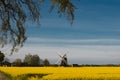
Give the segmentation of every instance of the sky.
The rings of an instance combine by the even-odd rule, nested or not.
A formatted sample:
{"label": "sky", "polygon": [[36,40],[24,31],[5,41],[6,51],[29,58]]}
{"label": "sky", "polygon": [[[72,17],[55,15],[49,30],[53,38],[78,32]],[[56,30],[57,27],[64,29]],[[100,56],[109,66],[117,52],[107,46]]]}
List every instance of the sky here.
{"label": "sky", "polygon": [[57,13],[56,9],[55,9],[50,13],[48,13],[50,5],[49,6],[49,1],[44,2],[47,4],[43,4],[41,8],[41,17],[40,21],[41,25],[37,25],[32,23],[28,21],[26,30],[27,30],[26,34],[28,38],[23,48],[22,48],[16,53],[10,56],[7,52],[9,47],[4,48],[3,51],[5,51],[8,56],[7,57],[12,61],[17,58],[19,58],[23,59],[25,55],[29,53],[32,54],[37,54],[39,55],[41,59],[43,59],[47,58],[53,64],[55,64],[58,60],[59,59],[60,60],[58,53],[62,55],[66,54],[67,52],[68,62],[70,64],[120,64],[120,0],[80,0],[80,2],[76,1],[78,0],[73,0],[73,2],[77,7],[76,11],[75,12],[75,19],[71,27],[70,21],[66,19],[64,15],[60,17]]}

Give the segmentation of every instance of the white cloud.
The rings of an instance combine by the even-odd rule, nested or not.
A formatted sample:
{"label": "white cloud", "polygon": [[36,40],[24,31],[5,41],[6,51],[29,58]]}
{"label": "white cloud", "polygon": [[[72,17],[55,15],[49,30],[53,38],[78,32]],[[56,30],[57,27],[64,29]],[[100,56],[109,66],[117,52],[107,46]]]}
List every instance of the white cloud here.
{"label": "white cloud", "polygon": [[61,53],[62,55],[68,51],[70,52],[67,54],[69,63],[73,63],[86,64],[111,64],[109,63],[114,64],[119,64],[120,57],[119,59],[120,53],[120,46],[102,46],[98,45],[100,46],[96,45],[98,46],[92,45],[93,46],[87,45],[86,46],[84,45],[80,46],[69,46],[65,47],[67,46],[62,47],[46,46],[47,47],[43,46],[45,47],[39,46],[25,46],[22,48],[21,48],[19,52],[12,55],[13,56],[7,56],[12,60],[16,58],[20,58],[23,59],[25,55],[29,53],[33,54],[37,54],[41,57],[40,58],[44,59],[47,58],[53,63],[57,63],[55,62],[59,59],[59,55],[58,57],[57,52]]}
{"label": "white cloud", "polygon": [[28,42],[31,43],[39,43],[44,42],[48,43],[46,42],[53,43],[59,43],[57,44],[62,43],[67,43],[72,44],[70,43],[77,44],[75,43],[80,44],[93,44],[106,45],[119,45],[120,43],[120,39],[76,39],[78,40],[70,39],[57,39],[43,38],[28,38]]}
{"label": "white cloud", "polygon": [[[29,43],[30,42],[31,42],[35,43],[34,42],[38,43],[38,45],[34,44],[25,45],[24,47],[20,49],[18,53],[14,53],[13,55],[9,56],[10,47],[9,45],[6,47],[2,49],[0,49],[1,50],[5,53],[6,53],[6,56],[12,61],[17,58],[19,58],[24,59],[25,55],[29,53],[33,54],[37,54],[43,59],[47,58],[53,63],[57,63],[55,62],[59,59],[59,55],[58,57],[57,52],[61,53],[62,55],[68,51],[70,52],[67,54],[69,62],[70,63],[88,64],[109,64],[107,63],[115,64],[119,64],[120,58],[120,45],[98,45],[102,43],[108,43],[106,44],[113,43],[115,44],[120,43],[120,40],[118,39],[96,39],[80,40],[76,40],[60,39],[53,39],[37,38],[28,38]],[[39,44],[39,42],[48,42],[48,41],[53,43],[55,42],[60,43],[58,42],[69,43],[88,43],[86,44],[91,43],[100,43],[97,45],[78,45],[80,44],[76,45],[77,44],[73,45],[70,45],[66,46],[66,45],[61,46],[57,45],[55,46],[51,45],[47,46]]]}

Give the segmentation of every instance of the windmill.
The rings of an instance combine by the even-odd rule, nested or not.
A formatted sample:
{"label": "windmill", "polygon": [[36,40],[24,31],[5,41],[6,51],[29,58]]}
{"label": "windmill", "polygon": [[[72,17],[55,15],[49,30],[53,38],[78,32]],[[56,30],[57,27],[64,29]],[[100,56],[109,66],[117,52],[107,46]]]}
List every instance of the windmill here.
{"label": "windmill", "polygon": [[67,66],[68,65],[67,60],[67,56],[66,52],[63,56],[59,54],[58,54],[61,59],[60,61],[59,59],[60,66]]}

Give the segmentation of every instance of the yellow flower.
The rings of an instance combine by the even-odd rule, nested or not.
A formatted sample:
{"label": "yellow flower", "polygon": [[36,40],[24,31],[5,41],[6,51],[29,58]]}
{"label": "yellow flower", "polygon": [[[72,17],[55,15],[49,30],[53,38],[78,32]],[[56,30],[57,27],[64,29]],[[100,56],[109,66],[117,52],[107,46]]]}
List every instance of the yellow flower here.
{"label": "yellow flower", "polygon": [[31,74],[33,75],[28,75],[28,78],[26,79],[31,80],[41,80],[39,79],[46,80],[54,80],[58,79],[59,80],[66,79],[70,80],[68,79],[77,79],[75,80],[81,79],[85,80],[86,79],[91,79],[89,80],[94,79],[94,80],[97,79],[108,79],[106,80],[111,79],[111,80],[113,79],[120,80],[120,67],[0,67],[0,71],[4,72],[11,75],[11,76],[15,78],[16,77],[24,75],[25,77],[27,74]]}

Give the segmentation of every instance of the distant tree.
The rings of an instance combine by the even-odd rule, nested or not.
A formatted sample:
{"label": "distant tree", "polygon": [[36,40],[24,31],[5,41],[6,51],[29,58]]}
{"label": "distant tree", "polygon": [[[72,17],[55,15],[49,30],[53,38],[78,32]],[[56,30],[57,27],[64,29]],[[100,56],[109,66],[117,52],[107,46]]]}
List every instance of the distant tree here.
{"label": "distant tree", "polygon": [[32,65],[32,56],[33,55],[29,54],[27,55],[26,55],[24,59],[24,63],[26,63],[28,65]]}
{"label": "distant tree", "polygon": [[49,60],[47,59],[45,59],[44,62],[44,66],[49,66],[50,64]]}
{"label": "distant tree", "polygon": [[[42,5],[40,4],[44,3],[45,0],[0,0],[0,43],[1,43],[3,47],[4,45],[5,44],[9,42],[13,45],[12,52],[16,50],[16,48],[23,46],[23,45],[27,38],[25,34],[26,32],[26,24],[25,26],[26,21],[30,21],[39,23],[41,18],[40,11],[40,7],[42,7]],[[76,7],[73,3],[72,1],[75,1],[73,0],[50,0],[51,7],[50,8],[50,12],[52,11],[54,7],[58,7],[54,9],[57,9],[58,10],[58,14],[61,15],[66,15],[69,20],[70,20],[71,24],[73,23],[74,17],[74,12],[76,8]],[[45,3],[47,4],[48,4],[48,3]]]}
{"label": "distant tree", "polygon": [[19,59],[15,59],[15,61],[13,63],[14,66],[21,66],[22,64],[22,60],[18,58]]}
{"label": "distant tree", "polygon": [[32,58],[32,66],[38,66],[40,63],[40,57],[37,55],[33,55]]}
{"label": "distant tree", "polygon": [[0,65],[4,59],[5,56],[4,53],[3,54],[0,50]]}
{"label": "distant tree", "polygon": [[40,62],[40,59],[38,55],[33,55],[29,54],[25,56],[24,63],[25,63],[29,66],[38,66]]}

